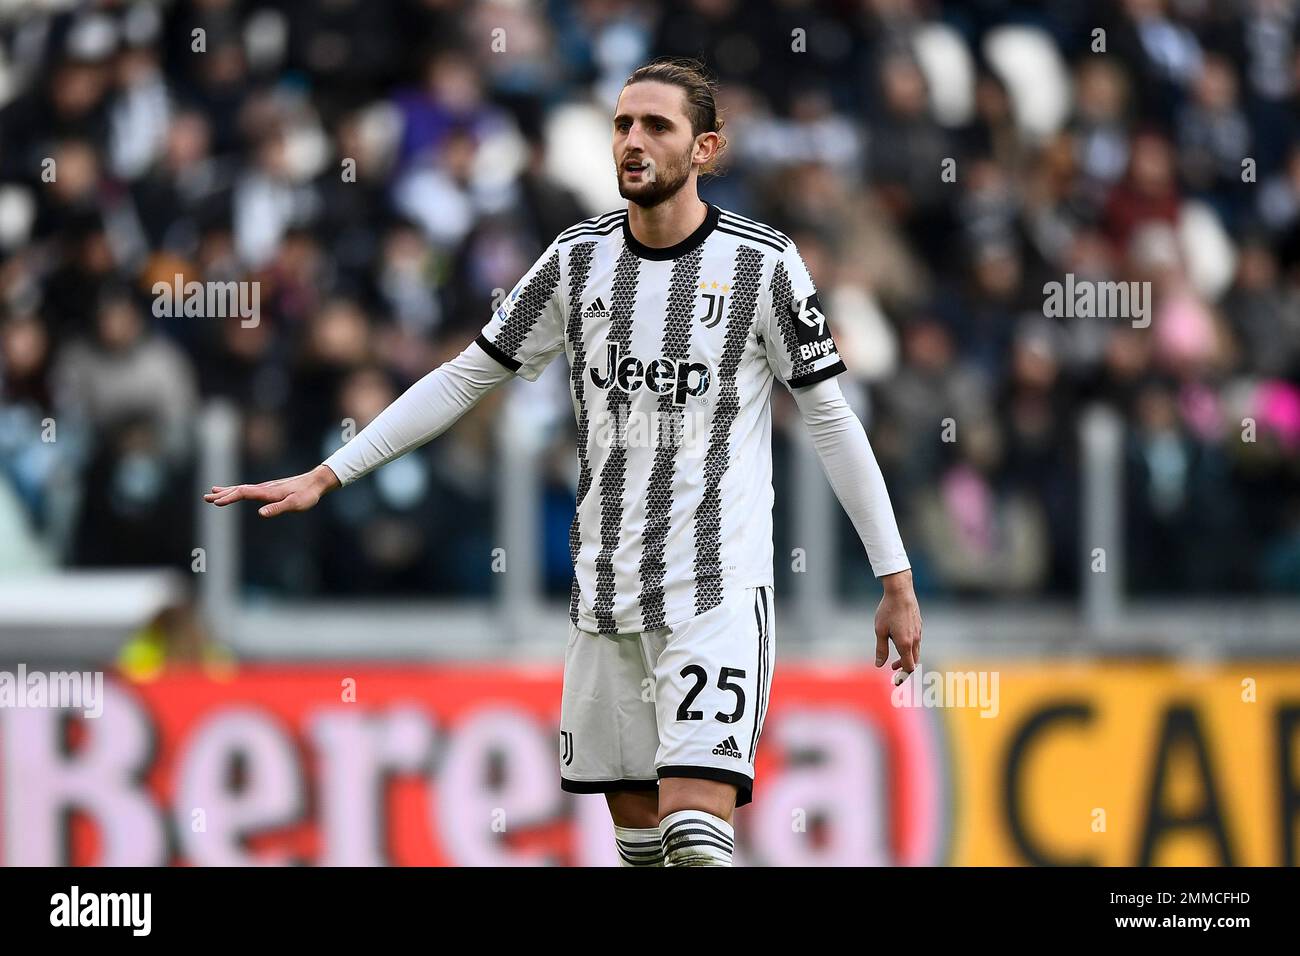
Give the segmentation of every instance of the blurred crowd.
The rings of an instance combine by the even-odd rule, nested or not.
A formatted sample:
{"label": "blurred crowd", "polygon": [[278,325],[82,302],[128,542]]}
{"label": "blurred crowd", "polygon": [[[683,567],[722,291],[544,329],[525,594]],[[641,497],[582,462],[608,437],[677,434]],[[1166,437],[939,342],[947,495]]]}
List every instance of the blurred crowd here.
{"label": "blurred crowd", "polygon": [[[1082,537],[1080,424],[1091,405],[1107,406],[1122,420],[1127,587],[1135,594],[1300,593],[1300,5],[1292,0],[1130,0],[1090,3],[757,0],[465,2],[450,0],[197,0],[191,3],[10,4],[0,15],[0,571],[35,566],[190,565],[200,484],[266,480],[310,469],[428,370],[462,350],[545,245],[573,222],[619,206],[609,152],[609,114],[626,74],[655,55],[698,56],[717,77],[730,148],[703,197],[789,233],[814,274],[850,372],[843,379],[883,465],[921,592],[964,596],[1077,595],[1088,549]],[[557,361],[538,384],[499,389],[442,437],[302,516],[265,523],[245,508],[243,576],[249,590],[274,595],[480,595],[492,589],[490,561],[497,507],[495,422],[521,389],[547,446],[541,536],[548,589],[568,594],[567,532],[576,476],[566,372]],[[1150,321],[1047,315],[1043,285],[1074,279],[1151,283]],[[258,282],[260,321],[156,315],[153,286],[184,280]],[[201,413],[218,399],[240,412],[239,474],[198,474]],[[793,404],[777,390],[777,556],[791,548]],[[871,587],[859,542],[840,521],[844,593]]]}

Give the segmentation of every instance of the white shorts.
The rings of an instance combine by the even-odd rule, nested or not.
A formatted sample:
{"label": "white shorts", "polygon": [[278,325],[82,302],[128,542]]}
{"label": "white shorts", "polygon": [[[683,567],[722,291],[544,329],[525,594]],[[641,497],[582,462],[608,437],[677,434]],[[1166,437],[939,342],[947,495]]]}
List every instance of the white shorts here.
{"label": "white shorts", "polygon": [[662,777],[690,777],[722,781],[737,786],[737,807],[752,801],[754,758],[767,706],[774,661],[774,606],[771,586],[744,588],[735,598],[678,625],[637,633],[602,635],[579,629],[571,622],[565,661],[560,729],[560,772],[563,791],[595,793],[656,788]]}

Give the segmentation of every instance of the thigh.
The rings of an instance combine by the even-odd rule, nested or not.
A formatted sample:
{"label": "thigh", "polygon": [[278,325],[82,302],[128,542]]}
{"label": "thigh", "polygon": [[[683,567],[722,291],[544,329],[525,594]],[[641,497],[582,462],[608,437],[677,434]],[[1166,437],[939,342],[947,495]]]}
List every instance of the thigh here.
{"label": "thigh", "polygon": [[754,763],[765,714],[774,662],[774,610],[771,587],[748,588],[737,598],[673,628],[655,661],[656,713],[660,743],[655,762],[660,779],[681,778],[711,781],[736,787],[736,806],[743,806],[752,799]]}

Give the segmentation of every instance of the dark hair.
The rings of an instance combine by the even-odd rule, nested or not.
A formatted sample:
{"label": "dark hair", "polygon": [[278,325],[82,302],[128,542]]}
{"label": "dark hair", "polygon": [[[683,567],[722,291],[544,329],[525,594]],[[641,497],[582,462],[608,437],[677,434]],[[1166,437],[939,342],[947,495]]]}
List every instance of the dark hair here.
{"label": "dark hair", "polygon": [[625,87],[638,82],[659,82],[678,87],[684,91],[686,100],[686,113],[691,123],[693,137],[708,132],[719,133],[719,144],[713,160],[700,171],[711,173],[727,144],[726,137],[720,134],[725,121],[719,118],[715,98],[718,85],[709,75],[700,61],[687,58],[660,58],[638,68],[626,79]]}

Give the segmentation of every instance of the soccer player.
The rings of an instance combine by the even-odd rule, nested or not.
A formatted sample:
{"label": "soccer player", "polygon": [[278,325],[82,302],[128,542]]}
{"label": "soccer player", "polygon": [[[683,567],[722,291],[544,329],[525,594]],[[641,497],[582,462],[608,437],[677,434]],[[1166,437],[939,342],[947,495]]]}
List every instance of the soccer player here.
{"label": "soccer player", "polygon": [[612,125],[613,160],[626,208],[581,222],[557,236],[466,350],[413,385],[354,438],[311,472],[263,484],[213,488],[208,502],[259,501],[262,517],[309,509],[322,497],[444,432],[485,393],[516,375],[533,382],[557,355],[568,356],[580,478],[569,543],[574,568],[559,731],[561,787],[568,792],[606,794],[624,866],[731,865],[734,811],[752,798],[754,767],[773,671],[774,633],[770,394],[775,377],[791,391],[838,497],[854,524],[885,593],[875,615],[876,667],[885,663],[891,638],[898,652],[896,682],[912,672],[920,657],[921,621],[908,563],[881,474],[861,424],[846,403],[834,377],[845,370],[807,268],[790,239],[774,228],[702,202],[696,184],[724,149],[711,82],[694,62],[657,61],[634,71],[621,91]]}

